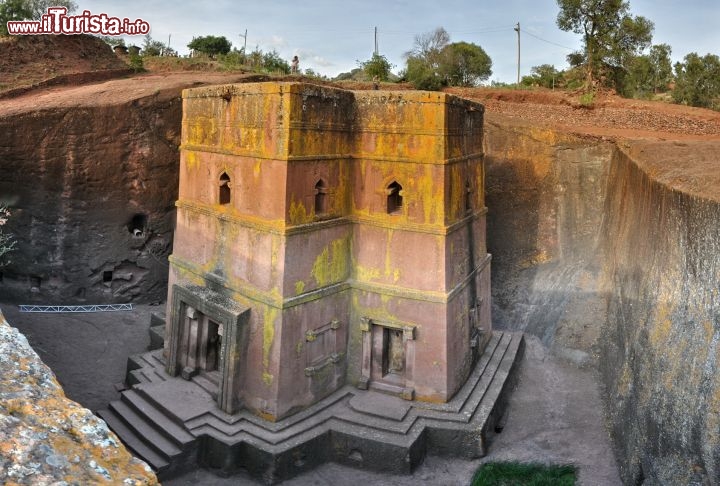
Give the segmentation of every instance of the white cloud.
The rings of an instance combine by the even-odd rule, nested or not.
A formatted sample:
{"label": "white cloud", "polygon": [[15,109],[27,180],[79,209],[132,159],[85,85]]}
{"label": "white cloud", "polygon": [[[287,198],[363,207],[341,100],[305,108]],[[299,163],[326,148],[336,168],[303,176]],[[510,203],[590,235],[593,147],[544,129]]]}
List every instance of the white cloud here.
{"label": "white cloud", "polygon": [[288,42],[282,37],[281,36],[273,35],[267,42],[267,43],[271,48],[280,49],[284,48],[288,46]]}

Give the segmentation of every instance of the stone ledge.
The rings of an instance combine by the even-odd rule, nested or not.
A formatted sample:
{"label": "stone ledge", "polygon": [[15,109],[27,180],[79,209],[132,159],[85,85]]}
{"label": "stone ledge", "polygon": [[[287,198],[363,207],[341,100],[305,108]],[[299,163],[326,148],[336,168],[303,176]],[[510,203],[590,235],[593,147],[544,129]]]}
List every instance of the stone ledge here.
{"label": "stone ledge", "polygon": [[0,312],[0,483],[41,485],[56,484],[91,484],[158,485],[156,477],[147,465],[130,454],[103,421],[81,406],[67,398],[51,370],[41,361],[24,336],[16,329],[11,327]]}
{"label": "stone ledge", "polygon": [[[495,426],[502,415],[513,383],[517,364],[523,356],[523,334],[496,331],[463,388],[447,403],[409,402],[400,398],[363,390],[347,385],[309,408],[276,422],[268,422],[244,410],[231,416],[219,410],[213,398],[193,382],[164,376],[160,350],[147,353],[134,361],[146,363],[142,368],[144,379],[123,393],[122,402],[113,402],[101,414],[114,424],[131,422],[121,403],[133,404],[133,414],[143,418],[144,424],[131,433],[123,429],[115,430],[129,444],[145,444],[151,448],[156,434],[165,433],[184,452],[176,457],[164,452],[160,457],[144,456],[164,479],[174,476],[191,459],[225,476],[242,469],[268,483],[282,481],[327,461],[378,471],[400,474],[410,473],[427,454],[462,457],[470,460],[484,455]],[[173,423],[174,432],[168,432],[167,423]]]}

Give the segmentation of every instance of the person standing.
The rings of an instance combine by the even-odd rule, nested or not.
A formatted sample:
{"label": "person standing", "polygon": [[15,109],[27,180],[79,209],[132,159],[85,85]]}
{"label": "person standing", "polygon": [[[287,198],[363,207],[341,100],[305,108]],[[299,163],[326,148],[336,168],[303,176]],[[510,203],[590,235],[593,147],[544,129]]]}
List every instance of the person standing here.
{"label": "person standing", "polygon": [[295,55],[292,60],[291,65],[291,74],[298,74],[299,64],[299,59],[297,55]]}

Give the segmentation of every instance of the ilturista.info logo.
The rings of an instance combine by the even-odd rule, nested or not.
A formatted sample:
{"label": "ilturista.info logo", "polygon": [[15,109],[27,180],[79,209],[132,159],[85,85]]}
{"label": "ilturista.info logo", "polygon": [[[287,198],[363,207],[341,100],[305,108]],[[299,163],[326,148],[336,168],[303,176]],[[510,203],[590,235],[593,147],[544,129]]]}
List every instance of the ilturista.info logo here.
{"label": "ilturista.info logo", "polygon": [[131,20],[127,18],[112,17],[105,13],[93,14],[87,10],[83,11],[81,15],[68,15],[66,7],[50,7],[40,20],[24,21],[7,21],[7,30],[10,35],[35,35],[58,34],[70,35],[79,34],[90,34],[111,36],[128,35],[144,35],[150,33],[150,24],[142,19]]}

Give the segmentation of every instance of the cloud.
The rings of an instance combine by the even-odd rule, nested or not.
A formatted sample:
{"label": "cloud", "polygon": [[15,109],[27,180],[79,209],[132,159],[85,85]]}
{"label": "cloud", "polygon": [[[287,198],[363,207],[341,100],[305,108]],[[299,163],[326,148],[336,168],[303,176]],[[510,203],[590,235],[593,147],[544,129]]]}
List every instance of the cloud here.
{"label": "cloud", "polygon": [[284,48],[288,46],[288,42],[282,37],[281,36],[273,35],[268,41],[267,39],[267,43],[271,48],[280,49]]}
{"label": "cloud", "polygon": [[296,55],[303,61],[307,64],[314,65],[320,67],[331,67],[335,65],[335,63],[323,57],[318,55],[313,51],[300,48],[294,51],[294,55]]}
{"label": "cloud", "polygon": [[330,67],[335,65],[334,63],[320,56],[313,56],[312,58],[312,62],[317,65],[323,67]]}

